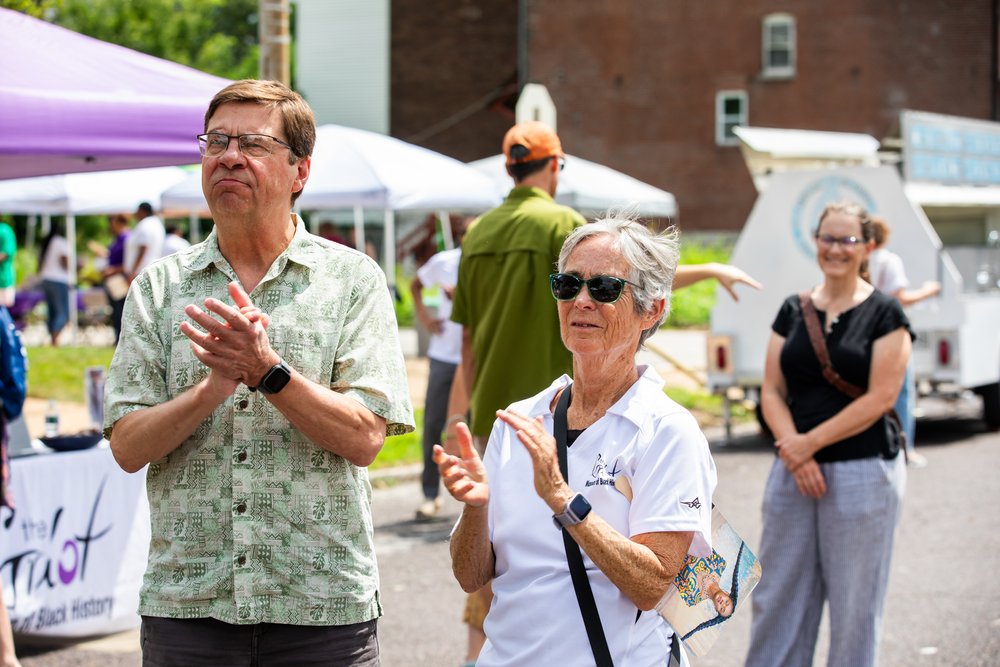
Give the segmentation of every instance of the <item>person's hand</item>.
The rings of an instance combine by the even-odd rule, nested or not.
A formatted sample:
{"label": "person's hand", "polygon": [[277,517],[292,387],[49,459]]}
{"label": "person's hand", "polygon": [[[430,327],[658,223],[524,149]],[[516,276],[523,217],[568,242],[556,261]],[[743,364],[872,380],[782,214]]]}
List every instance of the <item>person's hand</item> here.
{"label": "person's hand", "polygon": [[485,470],[481,459],[473,445],[471,432],[465,422],[458,422],[455,427],[458,443],[458,455],[449,454],[439,445],[434,445],[432,454],[433,460],[437,465],[446,490],[457,500],[473,507],[484,507],[489,501],[489,488]]}
{"label": "person's hand", "polygon": [[534,485],[539,496],[556,513],[562,512],[572,495],[559,467],[558,456],[555,438],[544,430],[542,418],[530,419],[514,411],[500,410],[495,415],[515,430],[518,438],[525,447],[532,460],[534,472]]}
{"label": "person's hand", "polygon": [[430,334],[437,335],[441,334],[443,331],[443,320],[437,319],[428,318],[423,323],[425,327]]}
{"label": "person's hand", "polygon": [[924,282],[922,289],[924,291],[930,296],[935,296],[941,292],[942,286],[940,282],[932,280],[929,280]]}
{"label": "person's hand", "polygon": [[[266,331],[270,318],[255,306],[237,282],[229,284],[230,295],[233,299],[235,308],[213,298],[205,299],[205,311],[192,304],[185,307],[185,312],[200,329],[189,322],[180,323],[181,332],[190,339],[195,356],[212,371],[210,381],[217,382],[220,388],[231,385],[230,394],[240,383],[255,386],[267,369],[277,363],[279,356],[272,350]],[[219,315],[219,320],[211,314]]]}
{"label": "person's hand", "polygon": [[814,460],[810,460],[793,471],[792,474],[799,491],[803,495],[818,499],[826,493],[826,486],[824,477],[818,463]]}
{"label": "person's hand", "polygon": [[795,434],[779,438],[775,442],[775,446],[782,461],[790,472],[794,472],[798,467],[811,460],[816,451],[811,439],[807,434],[795,433]]}
{"label": "person's hand", "polygon": [[734,288],[737,283],[745,284],[758,290],[762,288],[762,285],[743,270],[733,265],[718,263],[715,268],[715,276],[718,281],[728,292],[734,301],[739,301],[738,295]]}

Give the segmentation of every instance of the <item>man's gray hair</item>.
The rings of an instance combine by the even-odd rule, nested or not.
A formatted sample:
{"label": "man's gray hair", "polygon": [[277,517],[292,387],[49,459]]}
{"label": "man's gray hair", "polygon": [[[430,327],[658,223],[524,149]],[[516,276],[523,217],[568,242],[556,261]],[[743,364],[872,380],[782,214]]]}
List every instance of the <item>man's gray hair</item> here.
{"label": "man's gray hair", "polygon": [[661,298],[665,299],[665,307],[659,320],[641,334],[639,342],[640,349],[648,338],[654,334],[669,314],[671,290],[679,258],[679,234],[673,226],[660,233],[655,233],[638,221],[638,216],[634,209],[608,211],[604,217],[576,229],[566,238],[558,259],[558,271],[564,271],[569,257],[575,248],[584,240],[598,236],[610,236],[613,240],[613,247],[619,251],[629,266],[629,275],[624,278],[630,281],[635,311],[641,315],[652,309],[654,301]]}

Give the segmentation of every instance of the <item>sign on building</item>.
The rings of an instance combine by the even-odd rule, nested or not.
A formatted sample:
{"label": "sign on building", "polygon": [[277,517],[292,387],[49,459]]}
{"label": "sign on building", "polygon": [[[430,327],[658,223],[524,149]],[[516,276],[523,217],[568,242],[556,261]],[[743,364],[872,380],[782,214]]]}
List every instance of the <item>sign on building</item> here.
{"label": "sign on building", "polygon": [[919,181],[951,185],[1000,185],[1000,123],[922,112],[905,110],[901,114],[901,128],[903,144],[904,176],[907,182]]}

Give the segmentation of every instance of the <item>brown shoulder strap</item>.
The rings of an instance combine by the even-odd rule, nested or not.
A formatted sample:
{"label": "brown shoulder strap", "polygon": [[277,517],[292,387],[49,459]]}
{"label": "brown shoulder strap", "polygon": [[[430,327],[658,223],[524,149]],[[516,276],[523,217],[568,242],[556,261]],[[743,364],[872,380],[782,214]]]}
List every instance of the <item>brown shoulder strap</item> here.
{"label": "brown shoulder strap", "polygon": [[853,398],[860,396],[865,393],[863,389],[843,379],[832,366],[819,318],[809,292],[805,291],[799,294],[800,305],[810,341],[821,367],[825,379],[841,392]]}

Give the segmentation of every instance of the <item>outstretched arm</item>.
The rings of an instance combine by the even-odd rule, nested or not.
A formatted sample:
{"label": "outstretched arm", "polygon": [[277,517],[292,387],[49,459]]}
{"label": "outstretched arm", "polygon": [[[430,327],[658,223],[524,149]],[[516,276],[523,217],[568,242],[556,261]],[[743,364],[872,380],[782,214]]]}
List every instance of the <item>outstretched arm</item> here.
{"label": "outstretched arm", "polygon": [[741,269],[732,265],[713,262],[700,264],[678,266],[674,278],[673,288],[678,289],[689,286],[702,280],[713,278],[719,281],[720,285],[725,288],[734,300],[739,301],[738,296],[734,288],[737,283],[745,284],[757,289],[761,289],[761,284]]}
{"label": "outstretched arm", "polygon": [[908,289],[902,288],[893,293],[893,296],[905,307],[934,296],[940,293],[941,289],[941,284],[936,281],[927,281],[921,287],[914,289]]}

